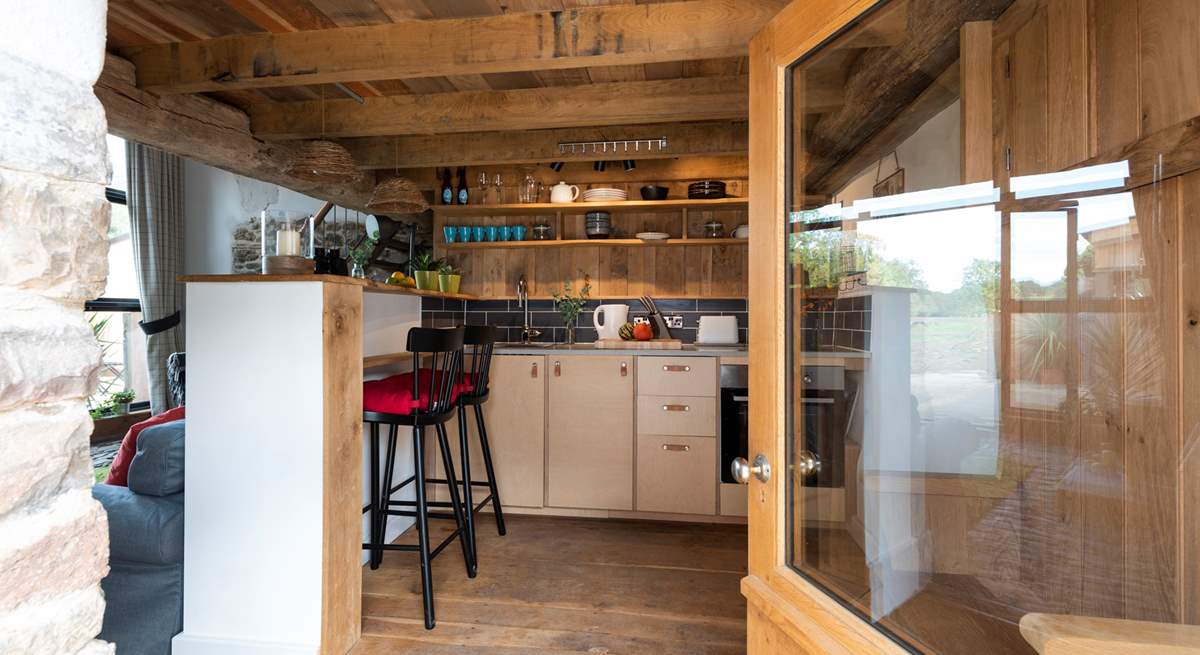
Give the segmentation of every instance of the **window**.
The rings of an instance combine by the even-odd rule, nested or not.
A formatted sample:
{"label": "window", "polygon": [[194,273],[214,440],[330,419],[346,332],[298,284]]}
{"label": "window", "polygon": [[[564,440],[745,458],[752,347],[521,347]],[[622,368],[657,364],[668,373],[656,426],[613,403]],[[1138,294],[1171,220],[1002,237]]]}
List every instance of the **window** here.
{"label": "window", "polygon": [[106,197],[113,206],[109,232],[108,277],[104,295],[85,304],[86,317],[93,330],[102,352],[102,362],[98,388],[88,400],[89,409],[96,418],[120,411],[113,399],[118,392],[131,391],[135,394],[131,410],[147,409],[149,405],[148,380],[145,337],[137,323],[142,320],[127,201],[127,182],[124,139],[109,135],[107,141],[112,172],[112,183],[106,190]]}

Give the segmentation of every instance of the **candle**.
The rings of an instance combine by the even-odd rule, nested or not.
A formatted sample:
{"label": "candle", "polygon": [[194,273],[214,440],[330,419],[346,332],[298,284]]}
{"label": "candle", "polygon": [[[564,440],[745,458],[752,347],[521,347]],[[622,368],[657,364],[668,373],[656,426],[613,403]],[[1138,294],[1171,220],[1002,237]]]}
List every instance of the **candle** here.
{"label": "candle", "polygon": [[276,254],[282,256],[300,256],[300,236],[299,232],[289,229],[282,229],[277,232]]}

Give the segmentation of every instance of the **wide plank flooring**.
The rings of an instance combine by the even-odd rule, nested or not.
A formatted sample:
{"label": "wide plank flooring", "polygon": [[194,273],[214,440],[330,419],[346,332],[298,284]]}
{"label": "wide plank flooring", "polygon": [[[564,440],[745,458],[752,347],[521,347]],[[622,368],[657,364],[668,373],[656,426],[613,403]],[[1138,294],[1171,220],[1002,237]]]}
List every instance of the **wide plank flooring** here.
{"label": "wide plank flooring", "polygon": [[[382,566],[374,572],[364,566],[363,637],[351,655],[379,655],[385,653],[492,653],[497,655],[591,653],[713,654],[745,652],[745,602],[738,589],[746,568],[746,526],[522,516],[506,516],[508,535],[499,537],[490,513],[478,517],[479,575],[473,580],[466,577],[460,546],[451,543],[433,563],[437,627],[429,632],[423,627],[419,569],[416,553],[386,552]],[[435,539],[449,532],[445,520],[432,524]],[[416,543],[411,529],[398,542]]]}

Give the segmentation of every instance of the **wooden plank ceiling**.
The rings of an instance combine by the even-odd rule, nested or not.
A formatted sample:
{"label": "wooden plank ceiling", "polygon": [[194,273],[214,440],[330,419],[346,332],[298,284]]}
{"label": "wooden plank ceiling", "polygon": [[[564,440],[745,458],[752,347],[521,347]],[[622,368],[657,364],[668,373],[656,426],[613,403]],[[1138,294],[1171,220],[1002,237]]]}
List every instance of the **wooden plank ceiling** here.
{"label": "wooden plank ceiling", "polygon": [[[633,64],[578,67],[513,70],[389,79],[341,79],[344,85],[367,101],[362,105],[334,84],[272,80],[260,88],[231,84],[202,94],[242,109],[251,117],[255,133],[269,139],[316,137],[323,129],[320,113],[325,112],[329,126],[345,122],[329,136],[362,136],[355,148],[365,148],[370,140],[392,135],[453,133],[478,130],[505,136],[500,130],[525,130],[538,126],[539,116],[515,116],[547,102],[558,103],[546,116],[545,128],[600,127],[606,138],[642,137],[679,130],[681,121],[714,129],[714,151],[694,144],[683,149],[686,155],[728,154],[730,129],[744,131],[747,57],[743,43],[709,49],[737,55]],[[189,47],[203,48],[239,37],[260,40],[279,34],[304,32],[323,39],[320,46],[330,60],[338,58],[337,41],[344,31],[346,50],[370,48],[353,29],[418,21],[440,21],[511,16],[511,20],[533,20],[559,12],[634,11],[637,5],[671,5],[643,10],[680,11],[684,6],[725,13],[712,23],[743,21],[731,35],[757,28],[784,3],[771,0],[672,2],[621,0],[207,0],[109,0],[108,49],[139,64],[139,69],[173,66],[179,59],[167,60],[167,54]],[[606,88],[619,93],[632,103],[621,112],[586,106],[587,99],[600,100]],[[460,103],[477,103],[485,119],[464,127],[457,123],[471,113],[461,111]],[[576,116],[564,101],[570,93],[586,101]],[[158,93],[185,92],[191,89],[165,89],[148,86],[139,76],[139,85]],[[376,157],[367,167],[387,168],[390,157]],[[644,120],[630,120],[639,101],[645,105]],[[703,106],[686,102],[690,93],[704,100]],[[484,110],[494,102],[490,110],[498,120],[493,127]],[[377,150],[396,148],[391,139],[376,146]],[[426,112],[409,118],[413,108],[426,107]],[[606,106],[614,110],[623,106],[610,100]],[[440,107],[460,113],[443,116]],[[470,160],[458,150],[456,161]],[[692,129],[691,139],[705,138]],[[589,139],[597,130],[582,130]],[[556,139],[571,130],[558,129]],[[376,120],[376,108],[386,112]],[[473,47],[478,35],[467,38]],[[582,87],[553,91],[554,87]]]}

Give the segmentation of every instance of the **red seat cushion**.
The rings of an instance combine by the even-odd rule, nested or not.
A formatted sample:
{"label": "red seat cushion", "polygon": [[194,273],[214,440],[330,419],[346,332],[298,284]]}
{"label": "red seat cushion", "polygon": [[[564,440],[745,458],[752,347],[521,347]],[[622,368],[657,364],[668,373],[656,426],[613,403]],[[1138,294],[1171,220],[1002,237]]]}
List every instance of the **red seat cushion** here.
{"label": "red seat cushion", "polygon": [[129,428],[111,465],[105,484],[120,486],[127,486],[128,469],[136,452],[137,437],[143,429],[156,425],[185,418],[185,407],[177,407],[133,425]]}
{"label": "red seat cushion", "polygon": [[[423,412],[429,403],[430,389],[432,385],[432,375],[429,369],[420,369],[420,398],[413,400],[413,373],[406,373],[392,376],[383,379],[364,382],[363,391],[363,411],[400,414],[411,414],[415,408]],[[469,392],[470,388],[469,382],[465,379],[457,385],[456,384],[451,394],[451,402],[456,401],[459,394]]]}

